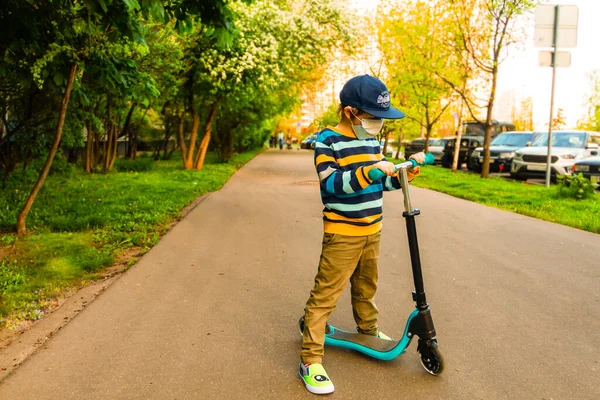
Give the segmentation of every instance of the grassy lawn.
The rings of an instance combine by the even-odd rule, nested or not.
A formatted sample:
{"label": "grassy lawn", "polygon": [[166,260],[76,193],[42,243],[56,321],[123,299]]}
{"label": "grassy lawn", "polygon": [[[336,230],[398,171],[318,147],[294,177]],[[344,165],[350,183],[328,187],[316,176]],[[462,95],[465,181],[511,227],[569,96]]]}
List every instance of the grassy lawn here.
{"label": "grassy lawn", "polygon": [[[171,160],[155,162],[149,158],[141,157],[138,161],[118,160],[114,168],[122,172],[90,175],[71,169],[49,176],[28,217],[28,228],[31,233],[21,240],[11,234],[0,234],[0,326],[16,327],[24,320],[37,319],[56,303],[58,297],[98,277],[104,267],[111,265],[128,249],[134,248],[143,253],[152,247],[167,230],[169,224],[178,218],[183,208],[199,196],[220,189],[236,170],[256,155],[258,151],[237,155],[227,164],[218,164],[215,155],[208,154],[203,171],[184,171],[181,160],[176,153]],[[13,232],[17,215],[32,185],[35,174],[16,174],[0,194],[0,232]]]}
{"label": "grassy lawn", "polygon": [[419,177],[412,182],[416,186],[430,189],[449,194],[453,196],[509,211],[561,224],[596,233],[600,233],[600,193],[596,193],[591,199],[579,200],[558,197],[558,189],[555,185],[548,188],[542,185],[530,184],[524,182],[508,181],[499,177],[495,174],[491,174],[489,179],[483,179],[474,174],[462,172],[453,173],[448,169],[437,166],[426,166]]}

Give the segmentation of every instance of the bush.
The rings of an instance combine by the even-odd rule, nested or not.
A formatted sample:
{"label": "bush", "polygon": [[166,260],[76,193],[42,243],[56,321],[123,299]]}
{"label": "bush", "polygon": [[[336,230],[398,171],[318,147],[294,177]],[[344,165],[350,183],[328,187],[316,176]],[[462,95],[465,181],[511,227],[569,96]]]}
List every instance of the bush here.
{"label": "bush", "polygon": [[75,265],[80,267],[87,272],[91,272],[96,270],[104,266],[110,265],[114,262],[114,258],[107,252],[93,248],[87,248],[81,251],[77,254],[69,257],[71,262]]}
{"label": "bush", "polygon": [[0,295],[8,292],[14,289],[21,284],[25,282],[25,276],[14,268],[14,266],[11,266],[6,258],[2,258],[0,261]]}
{"label": "bush", "polygon": [[[49,171],[49,175],[64,175],[68,176],[74,173],[77,168],[75,164],[69,163],[65,157],[58,151],[55,156],[52,164]],[[36,180],[39,173],[45,164],[47,155],[36,159],[31,162],[31,169],[35,172],[34,175]]]}
{"label": "bush", "polygon": [[114,167],[115,170],[121,172],[143,172],[150,171],[154,169],[155,165],[154,161],[150,158],[139,158],[138,160],[120,159],[115,160]]}
{"label": "bush", "polygon": [[591,181],[584,177],[582,173],[566,176],[557,175],[558,191],[558,196],[565,198],[573,198],[579,200],[589,198],[595,195],[595,185],[592,184]]}
{"label": "bush", "polygon": [[4,236],[0,236],[0,244],[9,246],[17,241],[17,236],[13,235],[2,235]]}

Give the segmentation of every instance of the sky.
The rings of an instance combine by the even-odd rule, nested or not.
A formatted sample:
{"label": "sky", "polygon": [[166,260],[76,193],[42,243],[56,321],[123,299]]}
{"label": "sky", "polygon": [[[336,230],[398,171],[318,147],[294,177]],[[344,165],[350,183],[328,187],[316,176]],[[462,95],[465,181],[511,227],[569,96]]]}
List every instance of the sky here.
{"label": "sky", "polygon": [[[515,47],[511,48],[509,56],[500,67],[498,86],[497,104],[493,117],[500,120],[510,120],[512,103],[519,105],[521,100],[530,96],[533,100],[534,129],[545,129],[549,120],[552,76],[552,68],[538,66],[538,57],[540,50],[547,50],[534,47],[535,22],[532,14],[528,21],[522,21],[525,26],[526,38],[524,42]],[[574,128],[577,123],[587,112],[586,97],[589,91],[587,73],[600,68],[600,0],[573,0],[561,1],[551,0],[544,3],[549,4],[576,5],[579,10],[578,34],[577,47],[572,49],[558,49],[571,52],[571,66],[567,68],[558,68],[556,78],[554,116],[558,108],[562,108],[568,128]],[[358,8],[374,11],[380,0],[353,0],[352,4]]]}

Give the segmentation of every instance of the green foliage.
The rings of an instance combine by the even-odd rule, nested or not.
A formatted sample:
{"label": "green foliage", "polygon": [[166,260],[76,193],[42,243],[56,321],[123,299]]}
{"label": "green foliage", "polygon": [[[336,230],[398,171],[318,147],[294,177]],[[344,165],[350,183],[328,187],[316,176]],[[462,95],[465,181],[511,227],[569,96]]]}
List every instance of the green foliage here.
{"label": "green foliage", "polygon": [[577,174],[573,174],[568,176],[557,175],[557,195],[562,198],[570,198],[578,200],[586,199],[595,196],[595,185],[581,173]]}
{"label": "green foliage", "polygon": [[115,162],[114,169],[119,172],[145,172],[153,170],[155,168],[155,164],[153,160],[148,158],[141,158],[136,160],[122,159],[117,159]]}
{"label": "green foliage", "polygon": [[197,113],[205,119],[210,105],[220,101],[214,130],[216,134],[214,140],[221,159],[227,161],[235,150],[245,150],[250,146],[261,145],[276,127],[278,116],[288,114],[300,104],[300,90],[303,84],[311,81],[315,72],[324,66],[333,58],[335,51],[350,40],[349,28],[339,3],[331,0],[301,0],[292,8],[288,3],[259,0],[249,5],[238,2],[230,5],[237,17],[238,34],[227,48],[215,46],[214,41],[200,32],[186,41],[185,59],[189,64],[182,89],[182,96],[188,104],[192,103]]}
{"label": "green foliage", "polygon": [[95,271],[104,266],[110,265],[114,262],[114,258],[107,252],[98,250],[92,247],[89,247],[69,257],[69,260],[72,264],[77,265],[87,272],[91,272]]}
{"label": "green foliage", "polygon": [[390,75],[388,86],[396,102],[400,104],[407,117],[421,126],[430,134],[442,115],[452,103],[451,98],[453,91],[440,75],[442,70],[446,78],[459,82],[465,75],[464,66],[458,63],[448,42],[452,40],[454,23],[448,12],[447,5],[441,2],[432,2],[424,0],[409,2],[397,0],[385,4],[383,14],[380,23],[379,40]]}
{"label": "green foliage", "polygon": [[3,245],[8,246],[15,243],[17,240],[17,236],[15,235],[2,235],[4,236],[0,236],[0,245]]}
{"label": "green foliage", "polygon": [[0,258],[0,296],[4,294],[17,289],[21,285],[25,282],[25,275],[17,269],[13,262],[12,265],[7,258]]}
{"label": "green foliage", "polygon": [[322,129],[328,126],[334,126],[338,124],[341,118],[338,111],[339,104],[332,103],[322,115],[316,121],[319,129]]}

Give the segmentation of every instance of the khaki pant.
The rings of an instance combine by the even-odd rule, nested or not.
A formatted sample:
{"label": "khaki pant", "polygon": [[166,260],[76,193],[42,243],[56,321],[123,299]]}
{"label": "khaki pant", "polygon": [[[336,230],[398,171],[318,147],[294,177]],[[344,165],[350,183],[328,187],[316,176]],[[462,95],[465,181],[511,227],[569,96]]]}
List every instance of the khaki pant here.
{"label": "khaki pant", "polygon": [[378,310],[373,300],[377,289],[378,273],[378,263],[380,248],[380,232],[372,235],[355,237],[336,234],[324,233],[322,251],[314,287],[307,302],[305,310],[305,325],[303,336],[301,357],[303,362],[307,364],[321,363],[324,352],[325,328],[328,317],[335,308],[339,297],[350,279],[353,314],[359,332],[374,335],[378,334]]}

